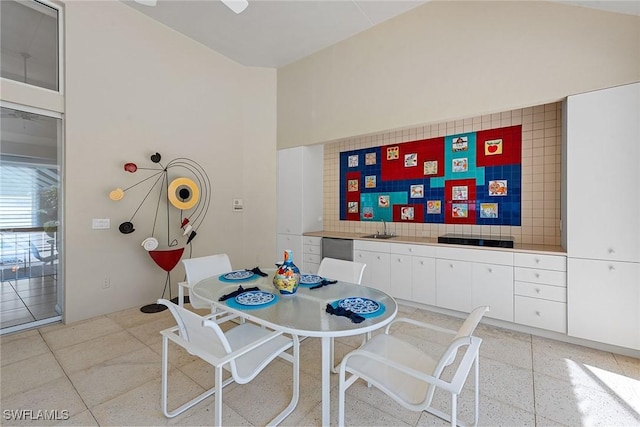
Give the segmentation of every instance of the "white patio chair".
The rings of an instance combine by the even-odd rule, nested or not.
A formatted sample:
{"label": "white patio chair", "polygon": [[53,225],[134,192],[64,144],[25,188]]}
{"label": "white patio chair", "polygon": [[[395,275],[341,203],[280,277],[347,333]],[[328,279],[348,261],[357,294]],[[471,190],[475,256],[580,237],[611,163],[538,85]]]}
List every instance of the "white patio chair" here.
{"label": "white patio chair", "polygon": [[348,282],[352,283],[361,284],[363,274],[366,264],[357,262],[335,259],[326,257],[323,258],[319,267],[317,275],[324,278]]}
{"label": "white patio chair", "polygon": [[[177,322],[177,326],[161,331],[163,339],[162,350],[162,413],[168,418],[173,418],[215,393],[214,419],[217,426],[222,424],[222,391],[225,386],[233,382],[245,384],[251,381],[277,357],[291,362],[293,366],[292,379],[292,398],[288,406],[271,421],[268,425],[277,425],[295,409],[299,395],[299,342],[297,336],[287,337],[280,332],[270,330],[247,322],[223,332],[217,322],[211,319],[212,316],[202,317],[195,313],[164,299],[159,299],[157,303],[167,306]],[[168,378],[169,340],[182,347],[191,354],[196,356],[215,367],[215,386],[172,411],[168,411]],[[232,374],[228,379],[223,381],[223,368]],[[289,348],[293,348],[292,355],[286,352]]]}
{"label": "white patio chair", "polygon": [[[357,262],[324,257],[322,260],[318,270],[318,276],[328,279],[348,282],[352,283],[361,284],[362,277],[367,264]],[[335,365],[334,346],[334,339],[331,337],[330,348],[332,372],[337,373],[337,366]],[[368,334],[363,338],[363,344],[371,336]]]}
{"label": "white patio chair", "polygon": [[[407,409],[415,411],[426,411],[457,426],[457,397],[461,392],[472,367],[474,367],[475,395],[474,420],[472,425],[477,425],[478,419],[479,373],[479,350],[482,339],[472,336],[477,325],[488,308],[483,306],[477,308],[471,313],[457,332],[406,318],[398,318],[388,325],[384,334],[376,335],[359,348],[346,355],[340,364],[339,377],[339,425],[344,426],[346,389],[360,378],[379,389]],[[416,347],[388,333],[392,325],[401,322],[455,335],[438,360],[434,360]],[[431,406],[436,387],[451,393],[451,414],[449,415]],[[455,361],[459,350],[463,353],[450,382],[442,378],[443,370]],[[347,379],[346,372],[351,374]]]}
{"label": "white patio chair", "polygon": [[185,269],[186,277],[186,281],[178,283],[178,305],[183,306],[184,304],[185,288],[189,297],[189,301],[192,307],[198,309],[207,308],[214,312],[211,304],[194,295],[191,291],[192,287],[198,282],[203,279],[214,276],[230,272],[232,268],[230,260],[227,254],[213,255],[181,260]]}

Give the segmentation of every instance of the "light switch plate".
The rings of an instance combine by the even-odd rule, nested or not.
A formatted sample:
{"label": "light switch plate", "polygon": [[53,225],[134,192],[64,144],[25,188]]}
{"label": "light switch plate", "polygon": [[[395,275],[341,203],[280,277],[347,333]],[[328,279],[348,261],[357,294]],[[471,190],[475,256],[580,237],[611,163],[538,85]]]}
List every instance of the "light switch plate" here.
{"label": "light switch plate", "polygon": [[108,218],[93,218],[92,221],[92,229],[109,229],[110,227],[110,219]]}

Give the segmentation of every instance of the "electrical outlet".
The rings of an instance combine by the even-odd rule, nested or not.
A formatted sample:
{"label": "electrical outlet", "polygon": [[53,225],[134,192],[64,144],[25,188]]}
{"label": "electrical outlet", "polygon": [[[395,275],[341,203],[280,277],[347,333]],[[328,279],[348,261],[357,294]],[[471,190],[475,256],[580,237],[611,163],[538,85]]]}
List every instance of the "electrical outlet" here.
{"label": "electrical outlet", "polygon": [[111,287],[110,280],[110,278],[108,277],[104,277],[102,281],[102,287],[103,289],[107,289]]}

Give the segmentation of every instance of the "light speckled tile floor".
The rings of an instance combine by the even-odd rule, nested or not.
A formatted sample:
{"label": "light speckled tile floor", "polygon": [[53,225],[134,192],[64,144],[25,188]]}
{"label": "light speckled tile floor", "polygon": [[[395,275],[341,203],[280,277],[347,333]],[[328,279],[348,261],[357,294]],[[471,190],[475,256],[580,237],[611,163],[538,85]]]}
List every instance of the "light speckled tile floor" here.
{"label": "light speckled tile floor", "polygon": [[[0,337],[1,425],[201,426],[213,424],[213,398],[209,398],[177,417],[168,421],[160,410],[160,383],[161,339],[158,331],[174,324],[169,312],[145,314],[134,308],[68,325],[53,325]],[[640,360],[628,357],[481,324],[475,334],[483,338],[480,366],[480,426],[579,425],[640,426]],[[277,360],[248,385],[231,384],[224,392],[223,421],[225,425],[244,426],[263,425],[284,407],[290,396],[290,364]],[[347,391],[347,425],[396,426],[447,425],[444,421],[426,413],[417,413],[406,410],[377,390],[359,381]],[[320,385],[320,342],[316,339],[307,339],[301,345],[301,394],[297,408],[282,424],[286,426],[318,426],[321,418]],[[201,360],[172,347],[170,362],[170,407],[177,406],[213,384],[212,369]],[[400,315],[455,329],[462,323],[459,319],[402,305]],[[447,342],[435,335],[423,336],[413,327],[397,333],[435,356]],[[470,379],[459,400],[459,417],[470,421],[473,407],[473,385]],[[361,338],[336,340],[336,355],[338,359],[359,345]],[[332,375],[331,423],[337,424],[337,375]],[[448,412],[449,400],[446,394],[435,394],[435,405]],[[17,413],[36,420],[14,419]],[[57,419],[44,421],[45,413],[40,410]]]}

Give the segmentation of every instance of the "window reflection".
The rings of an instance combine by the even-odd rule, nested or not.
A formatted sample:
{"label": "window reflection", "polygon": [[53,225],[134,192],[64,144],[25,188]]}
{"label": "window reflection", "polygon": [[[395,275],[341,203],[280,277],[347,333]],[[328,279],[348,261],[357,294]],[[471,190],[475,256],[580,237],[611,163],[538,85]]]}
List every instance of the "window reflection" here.
{"label": "window reflection", "polygon": [[0,68],[1,77],[57,91],[59,87],[58,64],[58,13],[56,9],[36,1],[26,1],[0,0],[0,43],[1,47]]}

